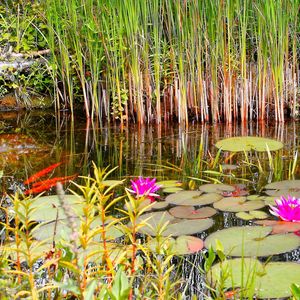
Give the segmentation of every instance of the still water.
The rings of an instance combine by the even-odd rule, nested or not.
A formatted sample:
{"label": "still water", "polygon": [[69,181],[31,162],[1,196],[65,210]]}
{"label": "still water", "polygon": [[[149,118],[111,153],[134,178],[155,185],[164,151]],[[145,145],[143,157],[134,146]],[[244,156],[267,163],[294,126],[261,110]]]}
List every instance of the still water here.
{"label": "still water", "polygon": [[[56,116],[50,113],[40,112],[0,113],[0,170],[3,170],[2,187],[2,193],[11,192],[25,188],[22,183],[27,177],[52,164],[62,162],[52,176],[66,176],[74,174],[88,175],[91,169],[92,162],[101,167],[118,167],[113,174],[114,179],[126,179],[129,186],[129,180],[140,175],[147,177],[155,177],[159,180],[174,179],[190,184],[196,185],[206,181],[210,182],[217,181],[233,184],[243,183],[250,193],[258,193],[266,183],[287,179],[300,179],[299,163],[295,157],[299,149],[299,141],[300,123],[290,122],[282,124],[251,123],[244,125],[228,125],[216,124],[212,125],[190,124],[188,128],[173,124],[163,124],[159,126],[148,126],[140,127],[132,125],[122,128],[113,125],[100,127],[83,119],[72,120],[71,116],[67,114]],[[248,135],[272,138],[284,143],[284,148],[270,157],[265,153],[241,153],[233,156],[229,153],[218,153],[218,149],[213,145],[219,140],[227,137],[242,136]],[[199,254],[186,257],[180,264],[184,279],[188,282],[186,295],[196,294],[199,299],[203,297],[204,283],[202,274],[197,266],[201,266],[201,256]],[[223,212],[214,217],[215,225],[210,230],[198,235],[203,239],[211,232],[228,227],[251,224],[251,221],[238,220],[232,213]],[[273,257],[273,260],[290,261],[300,261],[299,248],[289,253]],[[216,173],[208,173],[209,169]],[[294,165],[294,172],[290,171]]]}

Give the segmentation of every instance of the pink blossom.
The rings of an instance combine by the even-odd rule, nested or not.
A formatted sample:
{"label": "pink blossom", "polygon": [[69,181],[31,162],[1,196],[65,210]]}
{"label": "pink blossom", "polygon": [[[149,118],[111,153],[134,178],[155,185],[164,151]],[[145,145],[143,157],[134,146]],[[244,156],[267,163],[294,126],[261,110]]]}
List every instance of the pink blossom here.
{"label": "pink blossom", "polygon": [[159,195],[155,193],[155,192],[159,190],[161,186],[157,185],[156,182],[156,178],[152,179],[148,178],[144,178],[140,176],[135,180],[131,180],[131,184],[132,190],[129,189],[129,191],[136,195],[138,197],[146,196],[147,197],[151,200],[151,202],[155,201],[154,197],[159,197]]}
{"label": "pink blossom", "polygon": [[284,196],[281,196],[281,199],[276,199],[275,202],[277,206],[271,206],[270,204],[270,213],[277,217],[278,217],[284,221],[296,222],[300,222],[300,198],[296,198],[289,195],[286,199]]}

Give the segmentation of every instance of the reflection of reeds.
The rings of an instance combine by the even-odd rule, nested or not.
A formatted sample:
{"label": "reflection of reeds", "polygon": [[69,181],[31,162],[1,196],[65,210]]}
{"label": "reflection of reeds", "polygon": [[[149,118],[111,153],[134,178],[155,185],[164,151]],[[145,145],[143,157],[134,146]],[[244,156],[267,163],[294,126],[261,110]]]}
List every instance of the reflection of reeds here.
{"label": "reflection of reeds", "polygon": [[254,119],[266,119],[273,115],[275,120],[283,122],[286,108],[289,116],[295,116],[297,105],[297,86],[299,82],[297,49],[298,45],[297,35],[299,0],[275,1],[270,0],[190,1],[158,0],[151,1],[137,0],[115,1],[99,0],[95,1],[71,0],[47,0],[46,13],[49,27],[49,43],[54,55],[55,73],[58,95],[73,109],[75,92],[82,95],[87,116],[111,119],[118,119],[122,122],[130,119],[142,124],[156,120],[157,123],[174,117],[182,124],[186,123],[190,116],[201,122],[211,120],[215,122],[222,120],[230,123],[237,118],[245,122]]}

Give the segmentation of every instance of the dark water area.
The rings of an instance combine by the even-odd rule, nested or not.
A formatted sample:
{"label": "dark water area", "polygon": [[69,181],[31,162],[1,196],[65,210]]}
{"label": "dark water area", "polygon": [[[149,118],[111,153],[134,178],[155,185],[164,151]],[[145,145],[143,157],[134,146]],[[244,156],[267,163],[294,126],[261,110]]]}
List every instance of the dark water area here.
{"label": "dark water area", "polygon": [[[63,162],[51,175],[52,177],[67,176],[74,174],[89,175],[94,161],[98,167],[118,167],[111,177],[113,179],[127,179],[125,185],[130,186],[129,179],[135,178],[140,175],[147,177],[155,177],[159,180],[174,179],[184,182],[187,187],[191,180],[197,185],[201,183],[198,179],[209,181],[216,179],[225,183],[234,184],[243,183],[252,194],[260,192],[265,184],[274,181],[300,178],[300,169],[297,161],[294,174],[290,174],[291,164],[299,148],[300,123],[290,122],[283,124],[251,123],[243,125],[239,124],[226,125],[222,124],[205,125],[197,124],[190,124],[188,128],[182,127],[177,124],[163,124],[159,126],[146,126],[142,127],[131,125],[122,128],[113,125],[101,127],[83,119],[77,119],[73,120],[69,114],[63,114],[59,116],[49,113],[34,111],[15,113],[0,113],[0,170],[4,170],[1,182],[3,193],[12,193],[19,188],[24,190],[23,181],[31,175],[52,164],[59,162]],[[248,135],[271,138],[284,142],[284,148],[273,154],[273,167],[270,169],[270,159],[266,153],[248,154],[241,153],[232,157],[229,153],[220,153],[220,162],[224,167],[223,176],[216,175],[202,172],[212,167],[220,171],[214,164],[215,159],[218,155],[218,149],[213,145],[219,140],[227,137],[242,136]],[[204,277],[200,270],[203,261],[202,254],[186,256],[180,263],[175,259],[174,263],[179,263],[186,285],[186,295],[196,294],[199,299],[205,299],[204,290]],[[203,239],[210,233],[220,229],[234,226],[251,225],[253,221],[244,221],[236,218],[233,213],[223,212],[214,217],[215,224],[211,229],[197,235]],[[300,251],[297,249],[289,253],[274,256],[271,260],[290,261],[300,261]],[[258,159],[265,172],[260,172],[257,163]],[[225,166],[233,166],[227,170]]]}

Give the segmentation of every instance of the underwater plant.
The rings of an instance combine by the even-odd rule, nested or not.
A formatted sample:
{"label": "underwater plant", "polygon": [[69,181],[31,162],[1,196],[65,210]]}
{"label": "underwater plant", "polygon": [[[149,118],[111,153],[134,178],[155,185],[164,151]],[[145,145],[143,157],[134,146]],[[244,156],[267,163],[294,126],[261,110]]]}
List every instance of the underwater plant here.
{"label": "underwater plant", "polygon": [[159,190],[161,186],[156,184],[156,178],[151,179],[149,178],[144,178],[140,176],[135,180],[131,180],[131,188],[133,188],[128,190],[132,193],[137,195],[137,197],[141,197],[145,196],[148,197],[153,203],[155,200],[155,198],[159,198],[160,197],[158,194],[154,193]]}
{"label": "underwater plant", "polygon": [[284,221],[299,222],[300,222],[300,199],[298,198],[293,197],[289,194],[287,198],[281,195],[281,199],[276,199],[275,202],[277,206],[278,207],[272,206],[270,204],[270,213]]}

